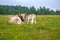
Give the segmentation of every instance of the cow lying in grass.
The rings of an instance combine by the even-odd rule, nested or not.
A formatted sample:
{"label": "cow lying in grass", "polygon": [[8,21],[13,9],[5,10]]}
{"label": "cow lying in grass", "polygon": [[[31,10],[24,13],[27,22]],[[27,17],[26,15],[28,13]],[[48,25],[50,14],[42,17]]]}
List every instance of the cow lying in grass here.
{"label": "cow lying in grass", "polygon": [[24,24],[21,19],[17,16],[13,16],[15,17],[11,17],[9,21],[9,23],[21,24]]}

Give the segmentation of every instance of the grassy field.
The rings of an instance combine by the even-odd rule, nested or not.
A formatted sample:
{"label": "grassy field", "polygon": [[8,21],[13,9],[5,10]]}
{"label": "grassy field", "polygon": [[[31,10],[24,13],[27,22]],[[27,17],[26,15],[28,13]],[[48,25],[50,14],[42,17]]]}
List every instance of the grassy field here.
{"label": "grassy field", "polygon": [[37,24],[32,24],[34,25],[30,24],[24,24],[20,25],[16,24],[9,24],[8,21],[10,16],[2,15],[0,15],[0,40],[60,40],[60,16],[56,16],[50,15],[51,16],[45,15],[47,16],[41,15],[42,16],[37,16]]}

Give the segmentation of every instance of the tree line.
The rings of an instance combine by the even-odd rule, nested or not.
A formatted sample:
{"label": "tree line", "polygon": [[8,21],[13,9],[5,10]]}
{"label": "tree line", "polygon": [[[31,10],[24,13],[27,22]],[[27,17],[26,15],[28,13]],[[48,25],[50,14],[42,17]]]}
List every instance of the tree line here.
{"label": "tree line", "polygon": [[51,8],[41,7],[36,10],[37,9],[33,6],[29,8],[24,6],[19,6],[21,5],[17,6],[12,6],[4,5],[0,5],[0,15],[13,15],[22,13],[31,14],[33,13],[39,15],[60,15],[60,10],[55,10],[57,11],[51,10],[49,9]]}

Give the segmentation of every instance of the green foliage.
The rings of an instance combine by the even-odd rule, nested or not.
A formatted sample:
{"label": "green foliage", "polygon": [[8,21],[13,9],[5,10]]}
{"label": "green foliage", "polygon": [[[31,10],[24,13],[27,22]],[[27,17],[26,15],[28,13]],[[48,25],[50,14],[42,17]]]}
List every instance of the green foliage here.
{"label": "green foliage", "polygon": [[42,16],[44,15],[38,15],[36,21],[37,19],[37,24],[32,24],[34,25],[28,24],[20,24],[22,25],[18,24],[20,25],[14,24],[12,24],[8,23],[9,17],[12,17],[9,15],[10,16],[6,15],[0,15],[0,40],[60,40],[60,16],[56,16],[52,15],[48,16],[49,15]]}
{"label": "green foliage", "polygon": [[0,5],[0,15],[13,15],[21,13],[32,14],[33,13],[39,15],[60,15],[60,11],[59,10],[53,11],[55,10],[51,10],[49,9],[51,8],[41,7],[36,10],[37,9],[33,6],[29,8],[24,6],[12,6],[4,5]]}
{"label": "green foliage", "polygon": [[60,15],[60,11],[58,10],[54,13],[58,13],[56,14]]}
{"label": "green foliage", "polygon": [[32,8],[31,6],[29,10],[31,15],[31,13],[32,13],[36,14],[36,10],[34,6],[32,6]]}

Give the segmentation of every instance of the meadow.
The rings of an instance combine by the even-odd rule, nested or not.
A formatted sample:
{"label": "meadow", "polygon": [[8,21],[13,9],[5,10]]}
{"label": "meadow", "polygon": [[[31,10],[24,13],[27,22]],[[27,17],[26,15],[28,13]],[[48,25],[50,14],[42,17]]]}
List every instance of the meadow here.
{"label": "meadow", "polygon": [[0,15],[0,40],[60,40],[60,15],[38,15],[36,20],[37,22],[38,23],[31,25],[33,24],[20,24],[22,25],[18,24],[12,24],[8,23],[8,21],[11,16],[9,15]]}

